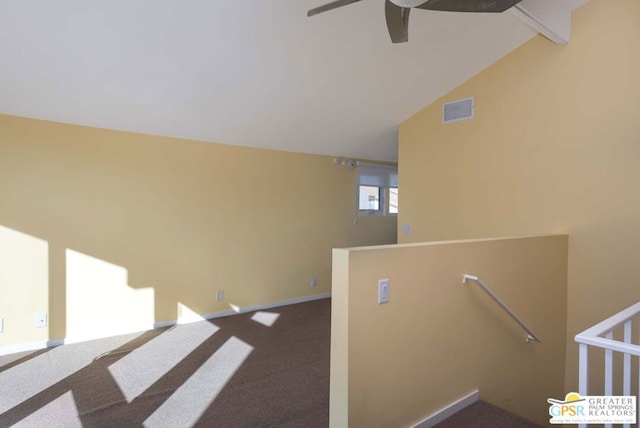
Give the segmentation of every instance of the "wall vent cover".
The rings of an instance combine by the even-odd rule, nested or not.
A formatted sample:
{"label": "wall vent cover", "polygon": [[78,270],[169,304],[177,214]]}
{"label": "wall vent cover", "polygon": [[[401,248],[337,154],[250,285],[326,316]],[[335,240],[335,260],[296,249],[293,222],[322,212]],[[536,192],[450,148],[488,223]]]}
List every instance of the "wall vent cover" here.
{"label": "wall vent cover", "polygon": [[471,97],[447,103],[443,104],[443,123],[447,123],[452,122],[469,119],[473,118],[474,114],[474,97]]}

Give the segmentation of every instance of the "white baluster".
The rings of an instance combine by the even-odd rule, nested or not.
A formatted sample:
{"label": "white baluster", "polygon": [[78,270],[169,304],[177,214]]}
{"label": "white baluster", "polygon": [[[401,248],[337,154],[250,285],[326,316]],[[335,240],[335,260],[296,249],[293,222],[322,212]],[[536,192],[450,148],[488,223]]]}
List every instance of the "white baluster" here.
{"label": "white baluster", "polygon": [[[613,395],[613,351],[610,349],[605,349],[605,388],[604,395],[609,396]],[[613,331],[609,331],[605,336],[606,339],[613,340]],[[604,428],[611,428],[612,424],[604,424]]]}
{"label": "white baluster", "polygon": [[[588,394],[588,345],[584,344],[579,344],[579,384],[578,391],[581,396],[584,396]],[[586,428],[586,424],[579,424],[577,428]]]}
{"label": "white baluster", "polygon": [[[613,350],[609,349],[605,349],[605,386],[604,395],[613,395]],[[605,336],[606,339],[613,340],[613,331],[609,331]]]}
{"label": "white baluster", "polygon": [[[627,396],[631,395],[631,354],[624,353],[623,360],[623,395]],[[624,342],[629,344],[631,343],[632,327],[632,320],[627,320],[624,325]],[[623,428],[630,428],[630,424],[623,424]]]}
{"label": "white baluster", "polygon": [[[631,354],[624,353],[623,362],[623,395],[627,396],[631,395]],[[624,342],[631,345],[632,329],[632,321],[630,320],[624,323]]]}

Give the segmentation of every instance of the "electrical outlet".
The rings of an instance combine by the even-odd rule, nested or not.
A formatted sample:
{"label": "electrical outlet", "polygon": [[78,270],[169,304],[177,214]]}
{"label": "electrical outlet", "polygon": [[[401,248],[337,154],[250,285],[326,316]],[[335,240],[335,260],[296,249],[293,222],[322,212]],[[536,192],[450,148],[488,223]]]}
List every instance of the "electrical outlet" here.
{"label": "electrical outlet", "polygon": [[2,333],[4,329],[4,319],[2,318],[0,318],[0,333]]}
{"label": "electrical outlet", "polygon": [[47,313],[39,313],[38,315],[37,313],[36,323],[36,327],[40,328],[42,327],[46,327],[47,325]]}
{"label": "electrical outlet", "polygon": [[389,279],[382,279],[378,281],[378,304],[381,304],[389,302]]}
{"label": "electrical outlet", "polygon": [[224,299],[224,291],[222,290],[217,290],[216,295],[216,301],[218,302],[222,302]]}
{"label": "electrical outlet", "polygon": [[317,279],[314,275],[314,277],[311,277],[310,284],[311,287],[313,288],[317,286]]}

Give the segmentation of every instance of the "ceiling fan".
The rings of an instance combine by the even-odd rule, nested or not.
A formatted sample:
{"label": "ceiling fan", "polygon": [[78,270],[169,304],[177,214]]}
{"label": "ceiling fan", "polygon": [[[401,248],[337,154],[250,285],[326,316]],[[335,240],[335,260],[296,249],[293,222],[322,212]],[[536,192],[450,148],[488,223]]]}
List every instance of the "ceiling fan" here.
{"label": "ceiling fan", "polygon": [[[439,11],[462,12],[500,13],[512,7],[522,0],[385,0],[385,14],[387,27],[393,43],[402,43],[408,41],[408,27],[409,15],[411,8]],[[362,0],[334,0],[334,1],[312,9],[308,11],[307,16],[311,16],[354,3]]]}

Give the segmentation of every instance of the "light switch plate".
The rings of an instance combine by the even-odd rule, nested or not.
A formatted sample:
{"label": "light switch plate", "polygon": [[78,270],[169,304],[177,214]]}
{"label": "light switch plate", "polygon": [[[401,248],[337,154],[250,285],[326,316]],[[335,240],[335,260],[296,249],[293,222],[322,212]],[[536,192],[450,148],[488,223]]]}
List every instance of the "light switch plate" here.
{"label": "light switch plate", "polygon": [[381,304],[389,302],[389,279],[382,279],[378,281],[378,304]]}

